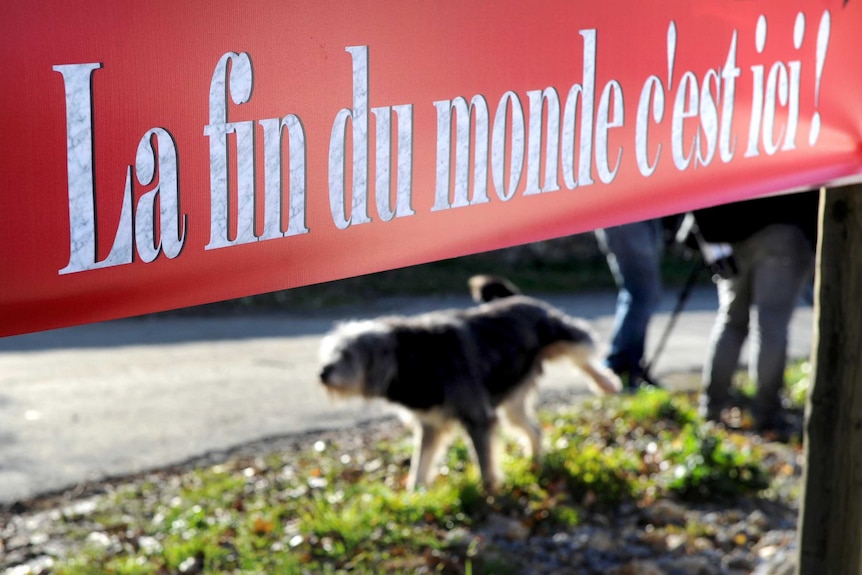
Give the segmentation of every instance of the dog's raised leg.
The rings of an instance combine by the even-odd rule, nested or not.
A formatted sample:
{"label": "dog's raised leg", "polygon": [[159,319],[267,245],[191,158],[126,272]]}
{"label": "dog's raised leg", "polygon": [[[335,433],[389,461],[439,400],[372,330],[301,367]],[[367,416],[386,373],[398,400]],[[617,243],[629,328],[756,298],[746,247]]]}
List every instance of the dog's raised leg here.
{"label": "dog's raised leg", "polygon": [[580,344],[569,346],[565,353],[573,363],[589,376],[589,384],[592,391],[597,395],[604,395],[615,394],[621,391],[622,385],[618,376],[611,370],[600,362],[595,355],[592,346]]}
{"label": "dog's raised leg", "polygon": [[577,364],[582,370],[590,376],[592,391],[598,395],[604,395],[615,394],[621,391],[622,385],[619,377],[606,367],[594,359],[586,359]]}
{"label": "dog's raised leg", "polygon": [[424,421],[418,421],[415,426],[414,437],[414,447],[406,488],[411,491],[421,486],[426,486],[431,483],[434,466],[445,448],[451,435],[451,426]]}
{"label": "dog's raised leg", "polygon": [[501,406],[507,423],[520,432],[526,440],[525,449],[528,455],[537,460],[541,454],[541,430],[533,416],[530,404],[530,397],[532,393],[532,385],[524,385],[510,398]]}

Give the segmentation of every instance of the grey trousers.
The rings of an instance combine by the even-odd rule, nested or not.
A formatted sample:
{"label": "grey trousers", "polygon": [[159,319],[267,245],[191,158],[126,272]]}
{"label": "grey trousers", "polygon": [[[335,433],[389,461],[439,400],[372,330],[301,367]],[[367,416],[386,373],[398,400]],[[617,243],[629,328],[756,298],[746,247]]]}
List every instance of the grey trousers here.
{"label": "grey trousers", "polygon": [[720,279],[718,283],[719,309],[711,335],[703,372],[705,390],[704,405],[707,417],[714,417],[731,403],[732,378],[739,365],[741,349],[746,338],[750,336],[749,376],[758,384],[752,410],[757,425],[768,425],[780,412],[780,392],[783,386],[787,358],[788,326],[803,289],[811,276],[814,263],[814,252],[800,229],[792,225],[776,224],[766,227],[745,240],[732,245],[738,271],[737,275],[729,279]]}

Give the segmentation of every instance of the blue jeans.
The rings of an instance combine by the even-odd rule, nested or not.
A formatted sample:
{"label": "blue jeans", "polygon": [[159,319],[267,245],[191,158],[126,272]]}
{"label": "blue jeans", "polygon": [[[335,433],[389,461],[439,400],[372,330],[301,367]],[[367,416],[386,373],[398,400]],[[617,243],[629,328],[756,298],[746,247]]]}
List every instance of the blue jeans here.
{"label": "blue jeans", "polygon": [[704,366],[703,377],[705,388],[703,408],[707,417],[716,419],[722,409],[731,403],[732,379],[739,365],[741,349],[746,338],[751,335],[750,347],[749,376],[758,383],[752,409],[757,424],[767,426],[780,414],[781,406],[779,393],[784,385],[789,321],[813,269],[814,252],[802,231],[796,225],[774,224],[764,228],[743,241],[732,245],[738,272],[735,277],[718,281],[719,308]]}
{"label": "blue jeans", "polygon": [[610,350],[606,360],[607,366],[618,374],[627,374],[635,378],[643,375],[643,360],[648,324],[652,315],[660,303],[662,290],[660,267],[663,250],[663,230],[660,220],[655,219],[596,230],[596,236],[600,247],[605,254],[618,289],[618,294]]}

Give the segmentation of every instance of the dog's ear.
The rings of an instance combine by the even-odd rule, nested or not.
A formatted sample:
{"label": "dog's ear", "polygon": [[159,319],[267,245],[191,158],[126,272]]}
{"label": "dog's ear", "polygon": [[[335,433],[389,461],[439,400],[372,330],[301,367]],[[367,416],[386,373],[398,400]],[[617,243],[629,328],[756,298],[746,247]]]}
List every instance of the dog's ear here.
{"label": "dog's ear", "polygon": [[390,384],[397,375],[397,360],[395,350],[395,339],[391,332],[370,333],[366,346],[365,394],[370,397],[379,397],[384,396]]}
{"label": "dog's ear", "polygon": [[484,303],[503,298],[521,294],[520,290],[513,283],[506,279],[501,277],[489,275],[476,275],[471,277],[468,281],[469,288],[473,299],[477,303]]}

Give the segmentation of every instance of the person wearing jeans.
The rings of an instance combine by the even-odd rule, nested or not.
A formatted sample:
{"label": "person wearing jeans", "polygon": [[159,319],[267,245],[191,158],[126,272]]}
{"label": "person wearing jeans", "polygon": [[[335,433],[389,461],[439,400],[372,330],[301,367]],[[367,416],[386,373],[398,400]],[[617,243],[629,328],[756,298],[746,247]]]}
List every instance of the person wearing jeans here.
{"label": "person wearing jeans", "polygon": [[605,361],[607,366],[621,377],[626,388],[631,391],[643,384],[655,385],[644,370],[644,354],[648,325],[653,314],[661,301],[662,287],[660,268],[664,244],[664,231],[660,218],[596,230],[596,237],[600,248],[606,256],[608,264],[618,289],[618,294],[609,353]]}
{"label": "person wearing jeans", "polygon": [[792,314],[813,271],[818,208],[816,191],[730,204],[695,212],[698,226],[706,241],[730,243],[736,268],[735,275],[717,280],[719,309],[711,334],[703,372],[704,391],[701,400],[701,412],[707,420],[721,421],[722,411],[733,404],[732,379],[738,367],[743,342],[750,336],[749,374],[758,387],[751,407],[755,425],[759,431],[785,431],[780,399],[787,359],[788,328]]}

